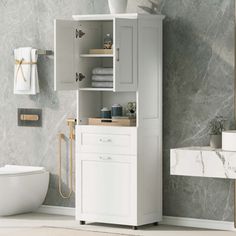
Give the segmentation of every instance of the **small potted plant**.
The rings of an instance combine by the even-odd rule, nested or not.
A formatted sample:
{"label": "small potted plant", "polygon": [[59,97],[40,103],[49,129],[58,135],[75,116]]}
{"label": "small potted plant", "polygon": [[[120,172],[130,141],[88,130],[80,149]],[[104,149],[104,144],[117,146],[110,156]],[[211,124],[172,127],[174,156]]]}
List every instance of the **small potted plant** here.
{"label": "small potted plant", "polygon": [[224,120],[223,116],[217,116],[209,122],[209,128],[210,142],[210,146],[213,148],[221,148],[222,142],[222,131],[224,130],[224,126],[225,118]]}

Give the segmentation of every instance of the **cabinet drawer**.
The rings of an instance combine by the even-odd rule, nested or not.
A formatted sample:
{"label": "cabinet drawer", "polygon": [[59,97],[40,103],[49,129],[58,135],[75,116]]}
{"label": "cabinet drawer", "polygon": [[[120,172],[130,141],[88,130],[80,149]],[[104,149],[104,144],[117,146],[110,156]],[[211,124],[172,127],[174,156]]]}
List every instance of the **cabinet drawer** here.
{"label": "cabinet drawer", "polygon": [[100,153],[122,154],[131,155],[137,155],[137,131],[136,127],[109,127],[87,126],[77,126],[77,138],[78,150],[79,152]]}

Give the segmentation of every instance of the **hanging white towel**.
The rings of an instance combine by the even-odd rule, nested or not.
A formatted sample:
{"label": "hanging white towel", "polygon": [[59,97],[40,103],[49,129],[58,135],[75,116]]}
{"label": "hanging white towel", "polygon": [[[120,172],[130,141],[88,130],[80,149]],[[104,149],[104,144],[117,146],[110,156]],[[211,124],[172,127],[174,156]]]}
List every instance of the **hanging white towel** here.
{"label": "hanging white towel", "polygon": [[14,75],[15,79],[15,90],[20,91],[30,90],[30,86],[31,66],[31,52],[32,48],[31,47],[27,47],[25,48],[19,48],[14,50],[15,60],[15,71]]}
{"label": "hanging white towel", "polygon": [[31,80],[32,84],[31,89],[32,94],[36,94],[40,92],[39,89],[39,82],[38,77],[37,62],[38,58],[37,49],[32,49],[31,52],[31,56],[32,62],[36,62],[32,64],[31,73]]}
{"label": "hanging white towel", "polygon": [[30,47],[27,47],[23,48],[19,48],[14,50],[15,60],[14,84],[14,94],[25,94],[34,95],[39,92],[38,74],[37,69],[37,61],[38,57],[37,54],[37,50]]}

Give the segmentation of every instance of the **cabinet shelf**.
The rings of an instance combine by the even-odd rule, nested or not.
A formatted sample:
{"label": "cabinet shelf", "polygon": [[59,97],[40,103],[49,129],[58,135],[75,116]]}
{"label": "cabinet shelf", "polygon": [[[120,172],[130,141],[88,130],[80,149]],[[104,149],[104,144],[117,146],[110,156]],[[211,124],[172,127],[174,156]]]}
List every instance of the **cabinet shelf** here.
{"label": "cabinet shelf", "polygon": [[83,58],[111,58],[115,55],[111,54],[80,54],[80,57]]}
{"label": "cabinet shelf", "polygon": [[89,87],[91,88],[81,88],[78,90],[85,91],[113,91],[113,88],[95,88]]}

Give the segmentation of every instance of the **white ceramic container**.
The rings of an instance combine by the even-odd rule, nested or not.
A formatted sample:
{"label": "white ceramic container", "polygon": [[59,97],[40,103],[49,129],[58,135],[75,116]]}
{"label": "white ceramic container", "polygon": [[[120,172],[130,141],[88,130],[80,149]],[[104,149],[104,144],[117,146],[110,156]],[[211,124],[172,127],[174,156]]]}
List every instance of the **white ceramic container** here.
{"label": "white ceramic container", "polygon": [[236,151],[236,130],[231,130],[229,131],[223,131],[222,134],[222,150],[229,151]]}
{"label": "white ceramic container", "polygon": [[110,10],[111,14],[124,13],[126,13],[127,3],[128,0],[108,0]]}

